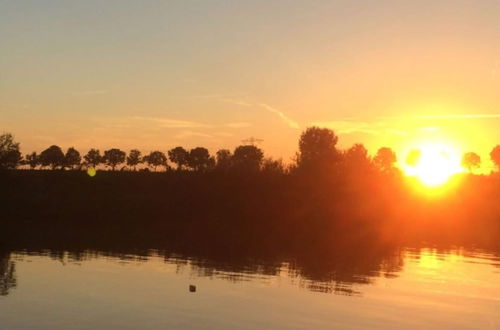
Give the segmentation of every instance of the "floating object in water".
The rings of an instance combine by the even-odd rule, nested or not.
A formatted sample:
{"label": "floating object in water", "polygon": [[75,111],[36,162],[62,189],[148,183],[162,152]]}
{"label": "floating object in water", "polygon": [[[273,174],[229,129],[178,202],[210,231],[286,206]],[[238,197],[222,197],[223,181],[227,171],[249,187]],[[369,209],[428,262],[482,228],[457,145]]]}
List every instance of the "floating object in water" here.
{"label": "floating object in water", "polygon": [[189,291],[192,292],[196,292],[196,286],[194,285],[189,285]]}

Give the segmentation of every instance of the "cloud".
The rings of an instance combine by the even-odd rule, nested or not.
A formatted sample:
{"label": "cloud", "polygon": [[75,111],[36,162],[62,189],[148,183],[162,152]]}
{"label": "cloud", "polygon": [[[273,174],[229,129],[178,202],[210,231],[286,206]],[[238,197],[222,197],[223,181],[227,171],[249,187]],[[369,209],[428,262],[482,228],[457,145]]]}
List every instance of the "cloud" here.
{"label": "cloud", "polygon": [[427,133],[436,132],[440,130],[440,128],[438,127],[421,127],[419,130],[419,131]]}
{"label": "cloud", "polygon": [[277,110],[277,109],[270,106],[266,104],[262,103],[261,103],[257,105],[261,107],[262,107],[270,112],[275,114],[279,116],[289,127],[294,129],[298,129],[300,128],[299,124],[290,118],[281,111]]}
{"label": "cloud", "polygon": [[417,116],[412,119],[421,120],[437,120],[458,119],[495,119],[500,118],[500,114],[450,114],[446,115],[427,115]]}
{"label": "cloud", "polygon": [[340,134],[344,134],[361,133],[375,135],[382,133],[380,131],[374,128],[374,126],[379,126],[380,124],[361,121],[354,121],[340,120],[338,121],[334,121],[314,122],[310,123],[310,126],[314,126],[325,127],[333,129]]}
{"label": "cloud", "polygon": [[247,107],[259,107],[264,109],[276,115],[289,127],[295,129],[299,129],[300,125],[295,121],[289,117],[283,112],[265,103],[250,103],[245,101],[227,98],[220,98],[221,101]]}
{"label": "cloud", "polygon": [[224,125],[227,127],[232,128],[240,128],[251,127],[252,125],[251,123],[245,122],[236,122],[232,123],[228,123]]}
{"label": "cloud", "polygon": [[347,120],[346,119],[334,121],[312,122],[309,126],[315,126],[324,127],[332,129],[339,134],[354,134],[358,133],[372,135],[378,135],[387,134],[401,136],[405,136],[411,133],[406,130],[400,128],[401,127],[395,123],[385,120],[362,121],[351,118]]}
{"label": "cloud", "polygon": [[225,137],[231,137],[235,135],[233,133],[223,132],[217,132],[213,134],[214,136]]}
{"label": "cloud", "polygon": [[222,101],[225,102],[231,103],[237,105],[249,107],[256,106],[256,104],[246,102],[246,101],[239,100],[228,98],[221,98]]}
{"label": "cloud", "polygon": [[404,136],[408,135],[408,132],[403,130],[397,129],[390,129],[386,130],[386,132],[391,134],[400,136]]}
{"label": "cloud", "polygon": [[163,128],[206,128],[211,126],[209,125],[197,122],[161,117],[153,117],[135,116],[130,117],[125,117],[125,120],[134,121],[145,121],[153,123]]}
{"label": "cloud", "polygon": [[179,139],[184,139],[194,137],[213,138],[213,136],[212,135],[200,132],[190,131],[182,131],[174,136],[174,138]]}

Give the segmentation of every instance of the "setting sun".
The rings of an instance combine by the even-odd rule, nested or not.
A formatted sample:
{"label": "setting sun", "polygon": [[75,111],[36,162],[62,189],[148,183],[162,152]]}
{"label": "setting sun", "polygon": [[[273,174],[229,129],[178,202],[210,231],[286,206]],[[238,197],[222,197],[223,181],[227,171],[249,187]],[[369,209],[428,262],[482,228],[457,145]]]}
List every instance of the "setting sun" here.
{"label": "setting sun", "polygon": [[458,153],[448,146],[428,144],[429,145],[423,145],[417,149],[412,150],[408,155],[406,159],[406,163],[404,167],[404,171],[406,175],[415,177],[422,183],[427,186],[432,187],[441,185],[445,183],[455,174],[464,171],[460,164],[460,157]]}

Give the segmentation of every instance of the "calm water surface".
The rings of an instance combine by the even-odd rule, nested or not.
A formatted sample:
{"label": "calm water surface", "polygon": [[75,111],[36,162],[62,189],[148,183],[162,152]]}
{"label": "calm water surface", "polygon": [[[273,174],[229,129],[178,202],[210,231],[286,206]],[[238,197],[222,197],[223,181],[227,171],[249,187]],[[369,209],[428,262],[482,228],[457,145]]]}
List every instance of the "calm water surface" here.
{"label": "calm water surface", "polygon": [[[362,254],[345,258],[339,257],[323,260],[320,255],[316,261],[293,260],[262,262],[253,260],[219,261],[172,255],[161,251],[150,251],[145,255],[129,255],[87,251],[78,253],[45,251],[34,253],[20,251],[0,252],[0,329],[293,329],[500,329],[500,256],[482,251],[421,249],[406,248],[391,252],[381,258]],[[197,287],[196,293],[188,292],[191,284]]]}

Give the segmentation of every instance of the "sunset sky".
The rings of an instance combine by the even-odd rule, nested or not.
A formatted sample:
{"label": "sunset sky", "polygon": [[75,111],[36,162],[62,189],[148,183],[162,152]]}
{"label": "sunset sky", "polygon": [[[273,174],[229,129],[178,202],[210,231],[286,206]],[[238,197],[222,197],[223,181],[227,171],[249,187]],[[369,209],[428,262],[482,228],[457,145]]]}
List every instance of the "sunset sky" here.
{"label": "sunset sky", "polygon": [[408,150],[424,143],[444,144],[461,152],[475,150],[486,160],[492,147],[500,142],[500,1],[310,1],[131,1],[0,0],[0,130],[14,133],[24,152],[39,151],[55,143],[64,149],[73,146],[79,149],[119,147],[124,149],[163,150],[179,145],[187,147],[204,146],[212,150],[234,147],[250,136],[265,140],[260,145],[269,155],[289,161],[297,149],[297,140],[302,130],[311,125],[330,127],[339,134],[341,148],[357,142],[364,143],[372,153],[380,146],[391,146],[403,157]]}

